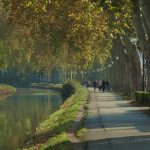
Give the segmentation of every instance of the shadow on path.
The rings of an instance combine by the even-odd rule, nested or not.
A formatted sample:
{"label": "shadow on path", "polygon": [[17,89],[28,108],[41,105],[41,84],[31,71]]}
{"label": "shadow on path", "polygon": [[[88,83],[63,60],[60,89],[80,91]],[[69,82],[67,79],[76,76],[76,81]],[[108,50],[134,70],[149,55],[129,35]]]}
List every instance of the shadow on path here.
{"label": "shadow on path", "polygon": [[88,107],[88,114],[85,120],[85,126],[88,130],[86,134],[85,133],[86,149],[89,150],[150,150],[150,117],[142,112],[143,110],[147,110],[149,108],[145,107],[139,107],[130,105],[128,101],[124,100],[121,96],[114,93],[102,93],[96,92],[94,93],[91,89],[90,92]]}

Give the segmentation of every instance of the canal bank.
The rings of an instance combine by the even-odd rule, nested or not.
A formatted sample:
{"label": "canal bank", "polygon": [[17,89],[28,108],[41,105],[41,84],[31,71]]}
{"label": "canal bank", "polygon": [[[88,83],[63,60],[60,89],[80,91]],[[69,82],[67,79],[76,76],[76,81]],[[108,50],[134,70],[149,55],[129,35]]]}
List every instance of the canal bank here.
{"label": "canal bank", "polygon": [[[81,110],[84,106],[87,101],[87,97],[88,93],[87,89],[83,88],[80,86],[79,85],[76,89],[74,94],[73,94],[68,98],[67,98],[61,106],[60,109],[51,115],[50,115],[48,119],[39,124],[35,131],[28,139],[25,143],[25,145],[24,149],[29,150],[39,149],[43,150],[46,149],[50,149],[59,150],[59,149],[63,150],[68,150],[72,149],[73,144],[72,143],[70,135],[68,133],[72,128],[74,133],[74,134],[80,130],[79,126],[81,126],[80,121],[82,120],[78,120],[78,124],[77,122],[75,123],[76,118]],[[75,124],[77,123],[76,127],[73,130],[72,125]],[[70,85],[67,85],[67,89],[69,86]]]}
{"label": "canal bank", "polygon": [[54,84],[44,83],[40,82],[42,83],[32,83],[30,86],[30,87],[42,89],[47,89],[56,90],[60,92],[61,92],[62,86],[62,84]]}

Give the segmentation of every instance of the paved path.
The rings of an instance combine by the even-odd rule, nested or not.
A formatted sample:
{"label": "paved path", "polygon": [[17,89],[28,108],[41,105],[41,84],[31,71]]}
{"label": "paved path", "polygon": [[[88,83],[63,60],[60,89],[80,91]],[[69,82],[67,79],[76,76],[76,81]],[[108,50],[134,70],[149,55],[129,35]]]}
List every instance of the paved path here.
{"label": "paved path", "polygon": [[150,150],[150,116],[144,114],[141,110],[149,109],[145,107],[135,107],[129,104],[129,101],[124,100],[123,98],[116,94],[112,93],[99,93],[98,90],[95,94],[91,89],[90,91],[89,101],[88,108],[88,115],[85,121],[85,127],[88,128],[88,132],[86,133],[85,138],[87,145],[87,150]]}

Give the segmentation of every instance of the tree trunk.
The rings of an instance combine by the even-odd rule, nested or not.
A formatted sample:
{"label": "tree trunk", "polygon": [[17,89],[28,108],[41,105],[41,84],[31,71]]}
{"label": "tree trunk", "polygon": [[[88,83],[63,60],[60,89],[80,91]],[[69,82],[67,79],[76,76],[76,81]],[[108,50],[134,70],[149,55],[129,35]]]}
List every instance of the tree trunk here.
{"label": "tree trunk", "polygon": [[[147,73],[148,71],[147,78],[147,88],[150,89],[150,77],[149,73],[150,69],[150,61],[149,63],[150,57],[150,43],[148,38],[150,37],[149,33],[150,29],[150,10],[147,8],[150,7],[150,1],[148,0],[131,0],[133,7],[133,19],[135,27],[135,30],[138,36],[140,44],[141,49],[142,53],[143,51],[147,62]],[[142,14],[144,15],[141,15]],[[147,35],[149,36],[146,36]]]}
{"label": "tree trunk", "polygon": [[143,14],[145,25],[147,28],[147,32],[146,32],[148,36],[147,39],[146,43],[145,44],[147,49],[146,50],[145,55],[146,61],[147,77],[147,89],[150,90],[150,0],[139,0],[140,6],[141,6],[141,10]]}
{"label": "tree trunk", "polygon": [[[139,0],[140,5],[141,9],[141,11],[142,11],[146,21],[148,25],[149,31],[150,29],[150,0]],[[133,0],[135,1],[137,0]]]}
{"label": "tree trunk", "polygon": [[139,39],[140,45],[142,49],[140,50],[143,51],[145,50],[145,45],[146,39],[144,27],[142,18],[141,14],[140,7],[138,0],[131,0],[132,4],[133,8],[132,6],[133,10],[133,21],[135,29],[136,32]]}
{"label": "tree trunk", "polygon": [[128,37],[119,38],[119,37],[113,41],[113,48],[111,53],[113,64],[111,70],[110,68],[111,77],[110,75],[110,80],[114,89],[117,90],[119,90],[127,94],[129,94],[133,91],[138,90],[140,90],[142,86],[141,85],[141,78],[142,80],[141,72],[141,68],[139,56],[137,49],[134,47],[133,46]]}
{"label": "tree trunk", "polygon": [[130,73],[128,67],[129,67],[127,62],[128,62],[123,51],[124,49],[124,48],[119,37],[113,41],[112,58],[112,59],[114,63],[112,66],[112,67],[114,71],[113,72],[111,68],[111,79],[113,88],[118,91],[118,90],[123,92],[128,93],[130,92],[130,88],[128,83],[129,79],[128,78]]}
{"label": "tree trunk", "polygon": [[130,41],[128,37],[124,37],[123,39],[123,43],[124,43],[126,58],[127,56],[129,63],[128,61],[129,65],[129,69],[131,73],[130,75],[132,75],[129,78],[129,82],[130,80],[129,84],[131,84],[130,82],[132,81],[132,85],[130,85],[130,86],[132,90],[133,91],[137,90],[141,90],[142,88],[142,81],[141,66],[139,54],[137,47],[133,45]]}

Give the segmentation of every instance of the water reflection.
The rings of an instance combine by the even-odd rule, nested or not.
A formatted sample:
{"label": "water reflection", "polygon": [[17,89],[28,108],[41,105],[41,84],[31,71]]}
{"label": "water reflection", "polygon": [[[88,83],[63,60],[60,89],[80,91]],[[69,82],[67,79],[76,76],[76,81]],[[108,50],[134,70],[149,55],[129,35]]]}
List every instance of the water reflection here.
{"label": "water reflection", "polygon": [[51,114],[57,110],[58,110],[61,103],[61,98],[59,94],[55,92],[47,90],[29,89],[27,90],[23,89],[19,89],[17,93],[14,95],[0,101],[0,150],[11,150],[15,149],[20,145],[23,143],[25,136],[33,131],[40,121],[45,119]]}

